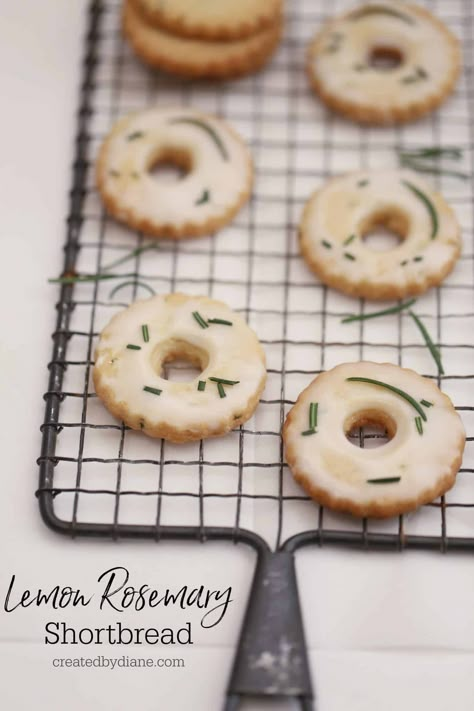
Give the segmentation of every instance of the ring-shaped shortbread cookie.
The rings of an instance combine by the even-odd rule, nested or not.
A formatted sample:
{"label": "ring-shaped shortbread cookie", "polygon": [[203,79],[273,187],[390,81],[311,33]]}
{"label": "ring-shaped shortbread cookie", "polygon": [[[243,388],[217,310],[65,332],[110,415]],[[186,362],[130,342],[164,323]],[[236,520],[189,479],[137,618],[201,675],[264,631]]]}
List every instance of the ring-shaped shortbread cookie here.
{"label": "ring-shaped shortbread cookie", "polygon": [[[155,108],[127,116],[116,124],[102,146],[97,163],[97,179],[99,191],[108,211],[117,219],[136,229],[142,230],[154,237],[178,238],[208,234],[231,220],[250,194],[253,172],[250,152],[240,137],[223,121],[187,107],[170,108]],[[158,182],[150,172],[159,163],[174,163],[187,172],[180,180],[168,183]]]}
{"label": "ring-shaped shortbread cookie", "polygon": [[[194,297],[177,293],[136,302],[113,317],[101,334],[95,355],[94,382],[97,393],[111,413],[129,426],[153,437],[162,437],[175,443],[222,435],[249,419],[257,405],[266,380],[265,355],[257,337],[241,317],[221,302],[205,297]],[[162,367],[166,362],[183,359],[202,369],[200,375],[188,382],[177,382],[162,378]]]}
{"label": "ring-shaped shortbread cookie", "polygon": [[359,122],[379,124],[410,121],[439,106],[453,89],[460,73],[461,58],[458,40],[442,22],[425,9],[411,4],[382,2],[368,3],[329,21],[318,34],[310,46],[307,67],[310,80],[315,91],[329,107]]}
{"label": "ring-shaped shortbread cookie", "polygon": [[[320,375],[301,393],[286,419],[283,434],[287,460],[294,477],[315,500],[328,507],[359,516],[387,517],[409,511],[435,499],[452,487],[461,463],[465,442],[465,431],[461,420],[448,397],[430,380],[410,370],[386,363],[359,362],[340,365]],[[374,423],[385,428],[391,441],[376,448],[359,448],[346,437],[353,429]]]}
{"label": "ring-shaped shortbread cookie", "polygon": [[[300,229],[300,248],[308,265],[324,283],[348,294],[375,300],[398,298],[421,293],[442,281],[452,270],[461,250],[460,228],[454,213],[440,194],[434,191],[414,172],[403,170],[353,173],[331,179],[311,197],[305,207]],[[395,248],[385,251],[376,250],[364,243],[364,236],[380,225],[399,235],[401,241]]]}

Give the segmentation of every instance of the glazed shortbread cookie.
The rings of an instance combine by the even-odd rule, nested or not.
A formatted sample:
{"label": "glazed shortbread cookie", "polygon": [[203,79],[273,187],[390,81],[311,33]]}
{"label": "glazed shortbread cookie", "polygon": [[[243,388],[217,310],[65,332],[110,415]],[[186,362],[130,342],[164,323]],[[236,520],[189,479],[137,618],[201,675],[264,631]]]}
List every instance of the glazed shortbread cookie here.
{"label": "glazed shortbread cookie", "polygon": [[[125,117],[116,124],[100,150],[97,167],[97,181],[101,196],[109,212],[119,220],[136,229],[142,230],[155,237],[179,238],[206,234],[229,222],[249,196],[253,173],[250,153],[240,137],[224,122],[216,118],[185,107],[151,109]],[[172,162],[184,168],[187,173],[181,180],[167,184],[156,181],[150,173],[151,169],[161,162]]]}
{"label": "glazed shortbread cookie", "polygon": [[411,4],[387,2],[375,2],[360,6],[328,22],[318,34],[310,46],[307,67],[312,87],[329,107],[357,121],[377,124],[410,121],[439,106],[453,90],[460,72],[461,60],[459,41],[444,24],[425,9]]}
{"label": "glazed shortbread cookie", "polygon": [[[334,178],[312,196],[305,207],[300,229],[300,247],[306,262],[324,283],[348,294],[375,300],[398,298],[418,294],[439,283],[451,272],[461,250],[460,228],[454,213],[440,194],[433,191],[417,174],[407,170],[377,172],[357,172]],[[401,244],[388,251],[376,251],[364,243],[364,236],[378,226],[383,226],[399,235]]]}
{"label": "glazed shortbread cookie", "polygon": [[228,41],[218,40],[204,40],[179,37],[148,23],[136,9],[130,0],[125,1],[123,13],[123,31],[137,55],[143,60],[154,67],[182,76],[194,78],[232,78],[255,71],[267,62],[279,42],[282,30],[282,24],[280,19],[252,36],[241,39]]}
{"label": "glazed shortbread cookie", "polygon": [[[257,405],[266,381],[265,355],[256,335],[240,316],[230,310],[224,303],[205,297],[193,297],[182,294],[170,294],[136,302],[114,317],[102,332],[95,354],[94,381],[96,392],[111,413],[133,429],[141,429],[145,434],[177,442],[183,442],[222,435],[249,419]],[[183,358],[202,369],[201,375],[188,382],[173,382],[162,377],[163,363]]]}
{"label": "glazed shortbread cookie", "polygon": [[238,39],[252,35],[275,23],[281,14],[282,8],[282,0],[239,0],[239,2],[228,2],[221,0],[206,0],[200,3],[193,0],[132,0],[134,4],[147,21],[169,32],[185,37],[194,37],[200,39],[216,39],[223,40]]}
{"label": "glazed shortbread cookie", "polygon": [[[301,393],[286,419],[283,434],[287,460],[294,477],[315,500],[326,506],[358,516],[386,517],[407,512],[435,499],[452,487],[461,464],[465,441],[464,427],[449,398],[431,381],[412,371],[390,364],[360,362],[340,365],[320,375]],[[353,429],[369,424],[379,425],[386,429],[391,441],[377,448],[360,448],[350,442],[347,436]]]}

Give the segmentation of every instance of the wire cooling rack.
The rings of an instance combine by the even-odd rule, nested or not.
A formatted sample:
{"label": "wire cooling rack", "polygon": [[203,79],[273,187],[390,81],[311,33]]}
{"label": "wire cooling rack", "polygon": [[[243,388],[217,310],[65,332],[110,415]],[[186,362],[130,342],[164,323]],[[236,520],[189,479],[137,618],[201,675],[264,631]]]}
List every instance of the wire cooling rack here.
{"label": "wire cooling rack", "polygon": [[[416,308],[441,351],[446,375],[440,376],[411,318],[401,313],[372,321],[341,324],[343,315],[371,311],[371,304],[343,296],[319,283],[298,254],[297,231],[303,204],[318,185],[333,174],[359,169],[395,167],[400,149],[455,146],[463,150],[463,171],[472,175],[474,142],[473,27],[474,9],[469,0],[432,1],[425,4],[443,19],[463,41],[464,70],[455,96],[437,112],[416,124],[392,128],[363,128],[332,115],[310,92],[304,70],[305,47],[324,18],[349,6],[343,1],[289,0],[285,38],[270,65],[257,75],[224,83],[185,81],[149,70],[136,59],[120,35],[120,5],[111,0],[91,2],[78,115],[78,126],[63,274],[99,274],[114,264],[115,279],[62,285],[46,401],[38,496],[45,523],[64,534],[164,538],[224,538],[250,543],[266,556],[272,549],[290,555],[299,545],[336,543],[365,548],[402,548],[474,549],[474,241],[474,195],[471,181],[436,174],[431,180],[456,210],[463,232],[464,250],[455,271],[443,284],[418,299]],[[342,362],[356,360],[390,361],[411,368],[432,379],[451,397],[465,424],[468,438],[464,461],[453,490],[417,512],[386,521],[358,520],[318,507],[295,485],[284,459],[280,431],[286,415],[300,392],[317,374]],[[147,297],[151,288],[158,293],[177,291],[220,298],[245,316],[266,349],[269,378],[263,398],[252,419],[225,438],[181,445],[150,439],[114,420],[95,395],[91,375],[97,335],[113,315],[135,299]],[[93,164],[99,145],[118,116],[155,104],[193,106],[227,119],[251,145],[257,176],[252,198],[233,222],[216,235],[184,242],[152,241],[114,222],[104,212],[95,189]],[[229,703],[247,690],[237,659]],[[304,706],[311,693],[306,668],[298,692]],[[361,445],[370,444],[373,433],[361,432]],[[296,586],[288,595],[297,599]],[[151,243],[156,249],[140,250]]]}

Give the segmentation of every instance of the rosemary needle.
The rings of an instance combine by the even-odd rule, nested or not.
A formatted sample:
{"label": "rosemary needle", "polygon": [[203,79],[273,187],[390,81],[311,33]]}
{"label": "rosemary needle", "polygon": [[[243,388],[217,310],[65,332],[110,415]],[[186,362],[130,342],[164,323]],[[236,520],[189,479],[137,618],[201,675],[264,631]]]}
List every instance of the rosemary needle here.
{"label": "rosemary needle", "polygon": [[404,391],[392,385],[374,379],[362,377],[350,377],[345,379],[351,382],[361,382],[383,387],[397,394],[411,404],[421,417],[422,420],[427,421],[426,415],[419,404],[414,398]]}
{"label": "rosemary needle", "polygon": [[443,375],[444,371],[442,363],[441,356],[438,349],[433,342],[426,328],[420,319],[415,313],[410,310],[409,313],[412,318],[417,326],[422,335],[429,350],[438,368],[439,374]]}
{"label": "rosemary needle", "polygon": [[359,321],[366,320],[374,318],[381,316],[397,313],[412,306],[417,300],[413,298],[408,301],[393,307],[379,311],[360,315],[354,314],[348,316],[341,320],[341,323],[349,323],[355,321]]}

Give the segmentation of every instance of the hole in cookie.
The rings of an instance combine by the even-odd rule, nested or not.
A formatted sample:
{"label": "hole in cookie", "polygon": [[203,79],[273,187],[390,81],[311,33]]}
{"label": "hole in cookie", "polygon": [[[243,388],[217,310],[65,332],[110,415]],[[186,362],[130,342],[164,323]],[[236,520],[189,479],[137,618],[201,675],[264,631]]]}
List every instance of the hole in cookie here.
{"label": "hole in cookie", "polygon": [[363,410],[352,415],[347,419],[344,425],[344,432],[349,442],[355,446],[366,449],[372,449],[383,446],[393,439],[397,429],[396,424],[392,417],[386,413],[376,410]]}
{"label": "hole in cookie", "polygon": [[408,233],[410,224],[407,215],[397,208],[392,208],[389,210],[380,211],[370,216],[360,227],[361,237],[366,247],[376,251],[389,251],[395,249],[406,237]]}
{"label": "hole in cookie", "polygon": [[152,160],[148,168],[148,172],[155,180],[161,184],[171,184],[176,183],[185,178],[192,168],[192,163],[191,156],[187,151],[175,149],[160,150],[158,155]]}
{"label": "hole in cookie", "polygon": [[175,382],[190,382],[196,379],[207,366],[209,361],[209,357],[206,351],[192,344],[174,339],[157,344],[152,354],[152,364],[154,369],[160,377]]}
{"label": "hole in cookie", "polygon": [[383,45],[379,45],[372,48],[369,55],[368,60],[369,65],[374,69],[378,71],[391,71],[399,67],[404,62],[404,54],[396,47]]}

